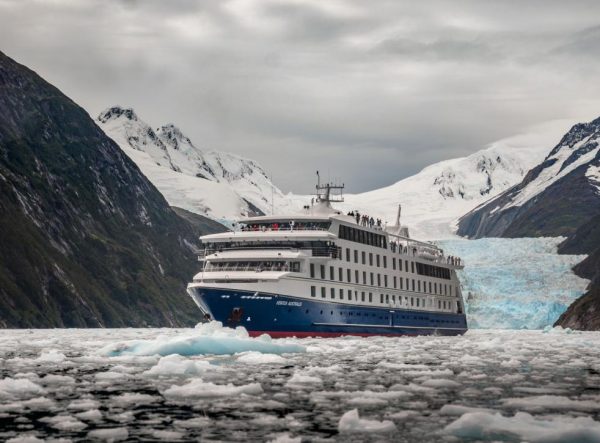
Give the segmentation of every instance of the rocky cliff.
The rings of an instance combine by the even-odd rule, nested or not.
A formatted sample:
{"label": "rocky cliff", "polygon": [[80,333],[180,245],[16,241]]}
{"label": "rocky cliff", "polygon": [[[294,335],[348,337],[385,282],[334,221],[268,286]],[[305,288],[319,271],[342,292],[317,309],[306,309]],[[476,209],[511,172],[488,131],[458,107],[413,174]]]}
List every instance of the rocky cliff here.
{"label": "rocky cliff", "polygon": [[185,293],[185,285],[197,269],[194,250],[199,230],[173,212],[163,197],[113,141],[105,135],[84,110],[33,72],[0,52],[0,327],[65,327],[169,326],[192,325],[198,318],[196,308]]}

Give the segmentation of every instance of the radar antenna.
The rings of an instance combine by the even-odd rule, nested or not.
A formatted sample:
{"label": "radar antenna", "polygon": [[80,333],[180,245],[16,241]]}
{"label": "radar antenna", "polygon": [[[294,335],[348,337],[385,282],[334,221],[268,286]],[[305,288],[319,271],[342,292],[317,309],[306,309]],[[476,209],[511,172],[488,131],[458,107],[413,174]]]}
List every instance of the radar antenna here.
{"label": "radar antenna", "polygon": [[317,172],[316,199],[317,202],[326,204],[328,207],[333,202],[344,202],[343,194],[344,184],[327,183],[322,185],[320,181],[320,175],[318,170]]}

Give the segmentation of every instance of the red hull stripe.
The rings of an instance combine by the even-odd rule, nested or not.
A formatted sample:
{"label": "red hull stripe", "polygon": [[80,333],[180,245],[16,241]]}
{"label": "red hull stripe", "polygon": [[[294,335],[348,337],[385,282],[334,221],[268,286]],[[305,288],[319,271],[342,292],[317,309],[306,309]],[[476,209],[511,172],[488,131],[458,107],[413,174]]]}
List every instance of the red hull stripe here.
{"label": "red hull stripe", "polygon": [[346,336],[358,336],[362,337],[379,336],[415,336],[419,334],[380,333],[361,333],[339,332],[310,332],[276,331],[248,331],[251,337],[255,337],[266,334],[274,338],[289,338],[294,337],[298,338],[317,337],[326,338]]}

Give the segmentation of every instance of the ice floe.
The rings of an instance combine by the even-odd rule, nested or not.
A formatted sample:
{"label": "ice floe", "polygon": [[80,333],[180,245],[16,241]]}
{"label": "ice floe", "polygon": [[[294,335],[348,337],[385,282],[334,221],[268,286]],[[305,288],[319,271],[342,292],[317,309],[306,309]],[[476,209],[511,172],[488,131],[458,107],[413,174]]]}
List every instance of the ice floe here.
{"label": "ice floe", "polygon": [[384,433],[396,431],[397,429],[393,422],[388,420],[380,421],[360,418],[357,408],[345,413],[339,420],[338,427],[339,432],[344,433],[362,432],[371,433],[377,433],[381,432]]}
{"label": "ice floe", "polygon": [[165,397],[175,399],[201,398],[222,397],[236,396],[241,394],[254,395],[262,394],[263,390],[259,383],[253,383],[236,386],[232,384],[222,385],[218,385],[211,382],[205,382],[201,379],[194,379],[183,385],[174,385],[162,392]]}
{"label": "ice floe", "polygon": [[273,354],[304,352],[305,348],[299,344],[283,341],[274,341],[267,334],[256,338],[251,338],[245,328],[241,327],[234,329],[223,327],[221,322],[214,321],[209,323],[200,324],[191,332],[184,333],[177,336],[165,336],[150,340],[138,340],[118,343],[107,346],[100,350],[101,354],[109,356],[132,355],[164,355],[177,354],[186,356],[212,354],[219,355],[240,353],[246,351],[252,351]]}

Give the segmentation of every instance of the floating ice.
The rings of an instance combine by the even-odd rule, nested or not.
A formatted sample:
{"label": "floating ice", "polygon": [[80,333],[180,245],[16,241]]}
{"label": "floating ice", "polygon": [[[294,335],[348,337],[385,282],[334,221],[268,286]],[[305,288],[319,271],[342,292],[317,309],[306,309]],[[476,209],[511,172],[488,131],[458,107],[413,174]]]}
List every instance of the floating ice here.
{"label": "floating ice", "polygon": [[346,412],[340,419],[338,425],[338,431],[342,433],[363,432],[384,433],[396,431],[397,429],[393,422],[388,420],[381,421],[365,419],[361,419],[357,409]]}
{"label": "floating ice", "polygon": [[36,436],[32,435],[23,435],[16,437],[6,440],[6,443],[43,443],[46,441],[45,440],[37,438]]}
{"label": "floating ice", "polygon": [[4,379],[0,379],[0,399],[5,398],[13,399],[20,398],[26,398],[45,393],[45,390],[40,386],[27,379],[14,379],[9,377]]}
{"label": "floating ice", "polygon": [[600,442],[600,423],[588,417],[580,417],[574,418],[566,416],[562,416],[540,419],[534,418],[529,413],[520,412],[512,417],[505,417],[500,414],[494,414],[483,412],[471,412],[463,415],[445,428],[446,432],[462,438],[489,440],[515,440],[515,436],[520,439],[532,442]]}
{"label": "floating ice", "polygon": [[305,352],[305,348],[300,345],[282,341],[274,341],[268,335],[263,335],[257,338],[250,338],[245,328],[241,327],[234,329],[223,327],[221,322],[213,322],[197,325],[193,332],[188,332],[172,337],[163,336],[152,340],[137,340],[120,343],[107,346],[100,350],[100,354],[109,356],[132,355],[160,355],[164,356],[172,354],[187,356],[206,354],[233,354],[248,351],[252,351],[275,354]]}
{"label": "floating ice", "polygon": [[287,360],[279,355],[263,353],[254,351],[240,353],[237,359],[238,362],[248,364],[284,364]]}
{"label": "floating ice", "polygon": [[184,375],[196,375],[207,370],[212,366],[215,367],[206,361],[191,360],[183,357],[177,354],[173,354],[163,357],[161,357],[157,364],[142,374],[146,376],[161,376]]}
{"label": "floating ice", "polygon": [[261,394],[264,391],[259,383],[253,383],[237,386],[232,385],[234,384],[220,385],[214,384],[210,382],[205,382],[201,379],[194,379],[181,386],[174,385],[162,392],[165,397],[177,399],[199,398],[222,397],[237,396],[242,394],[255,395]]}
{"label": "floating ice", "polygon": [[42,352],[40,356],[35,360],[38,363],[60,363],[64,362],[67,358],[64,354],[57,350],[48,350]]}
{"label": "floating ice", "polygon": [[568,411],[572,410],[585,411],[600,411],[600,403],[596,400],[573,400],[567,397],[554,395],[540,395],[521,398],[508,398],[502,400],[503,405],[506,407],[531,411],[556,410],[564,410]]}
{"label": "floating ice", "polygon": [[91,431],[87,434],[88,439],[97,440],[101,440],[111,442],[121,441],[127,439],[129,435],[127,428],[121,427],[113,428],[99,429]]}
{"label": "floating ice", "polygon": [[115,406],[124,407],[136,406],[150,404],[155,402],[159,400],[160,398],[156,396],[152,396],[147,394],[135,393],[125,393],[118,396],[110,397],[110,403]]}
{"label": "floating ice", "polygon": [[458,272],[463,288],[463,295],[466,299],[468,319],[470,328],[513,328],[542,329],[548,325],[552,325],[574,300],[585,292],[588,281],[575,275],[571,268],[586,257],[579,255],[557,255],[557,246],[564,238],[520,238],[516,239],[490,238],[475,240],[454,239],[439,242],[447,253],[460,256],[466,263],[464,270]]}

